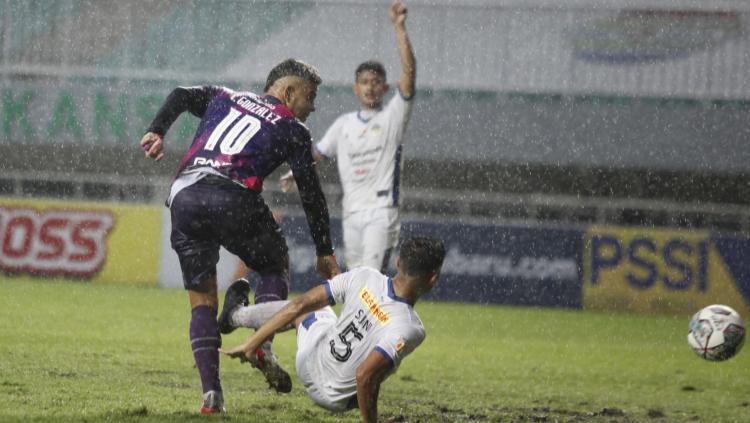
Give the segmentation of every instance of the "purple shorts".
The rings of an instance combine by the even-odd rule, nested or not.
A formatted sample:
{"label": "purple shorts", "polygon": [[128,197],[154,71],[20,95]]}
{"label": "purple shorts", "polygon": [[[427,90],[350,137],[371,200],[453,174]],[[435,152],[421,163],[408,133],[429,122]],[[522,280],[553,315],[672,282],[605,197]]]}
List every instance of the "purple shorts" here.
{"label": "purple shorts", "polygon": [[192,289],[208,278],[215,277],[220,245],[242,259],[247,266],[262,275],[277,275],[286,278],[288,274],[288,249],[282,232],[260,194],[219,177],[207,176],[196,183],[185,188],[176,195],[170,207],[172,224],[171,243],[179,258],[185,289]]}

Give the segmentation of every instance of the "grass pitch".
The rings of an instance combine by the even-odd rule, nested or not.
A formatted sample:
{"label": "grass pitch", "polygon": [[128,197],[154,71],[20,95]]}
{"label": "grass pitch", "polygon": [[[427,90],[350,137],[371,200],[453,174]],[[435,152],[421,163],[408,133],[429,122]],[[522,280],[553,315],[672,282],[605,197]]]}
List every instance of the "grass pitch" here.
{"label": "grass pitch", "polygon": [[[544,309],[420,302],[416,307],[427,328],[427,340],[381,388],[380,412],[382,417],[400,416],[404,422],[750,422],[750,352],[746,351],[725,363],[710,363],[697,358],[686,345],[688,316],[666,317]],[[261,375],[244,363],[222,359],[222,376],[228,415],[213,417],[199,417],[200,384],[190,350],[188,338],[189,307],[186,293],[178,290],[0,277],[0,412],[0,421],[101,421],[154,422],[158,421],[353,422],[360,418],[356,411],[336,415],[314,406],[297,383],[291,395],[278,395],[268,390]],[[296,339],[291,331],[276,337],[275,348],[286,368],[292,371]],[[240,330],[223,338],[225,347],[241,342],[249,332]]]}

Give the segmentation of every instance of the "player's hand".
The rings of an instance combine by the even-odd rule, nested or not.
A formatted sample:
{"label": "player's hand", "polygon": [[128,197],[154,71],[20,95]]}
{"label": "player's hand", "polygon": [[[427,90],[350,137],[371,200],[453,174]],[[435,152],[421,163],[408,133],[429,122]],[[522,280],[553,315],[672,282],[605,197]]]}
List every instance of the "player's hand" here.
{"label": "player's hand", "polygon": [[272,209],[271,211],[273,218],[276,223],[280,225],[282,222],[284,218],[284,214],[283,210],[277,209]]}
{"label": "player's hand", "polygon": [[400,0],[394,0],[389,10],[389,15],[391,20],[394,25],[402,25],[405,21],[408,13],[407,8]]}
{"label": "player's hand", "polygon": [[163,147],[163,138],[161,135],[151,132],[147,132],[140,141],[140,145],[143,149],[146,157],[150,157],[157,161],[161,160],[164,156]]}
{"label": "player's hand", "polygon": [[341,273],[341,271],[336,260],[335,255],[328,255],[326,256],[321,256],[317,257],[317,261],[316,268],[321,277],[325,279],[330,279],[337,275]]}
{"label": "player's hand", "polygon": [[279,180],[281,185],[281,190],[286,193],[287,192],[292,188],[295,183],[294,177],[292,172],[290,169],[290,171],[281,176]]}
{"label": "player's hand", "polygon": [[245,343],[237,346],[231,349],[227,350],[220,348],[219,349],[220,352],[232,358],[239,358],[241,362],[245,362],[250,361],[250,358],[256,349],[257,348],[251,348],[250,344]]}

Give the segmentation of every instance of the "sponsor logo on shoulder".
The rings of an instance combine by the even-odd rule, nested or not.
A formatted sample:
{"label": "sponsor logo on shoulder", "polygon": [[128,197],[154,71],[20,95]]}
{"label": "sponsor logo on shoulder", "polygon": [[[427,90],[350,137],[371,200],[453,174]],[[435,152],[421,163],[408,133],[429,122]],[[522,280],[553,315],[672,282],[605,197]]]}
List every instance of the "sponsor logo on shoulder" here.
{"label": "sponsor logo on shoulder", "polygon": [[359,297],[362,302],[369,311],[375,318],[381,326],[385,326],[390,320],[390,315],[383,311],[380,306],[377,302],[374,295],[365,287],[359,292]]}
{"label": "sponsor logo on shoulder", "polygon": [[400,352],[406,345],[406,340],[402,337],[401,336],[395,345],[395,348],[396,352]]}

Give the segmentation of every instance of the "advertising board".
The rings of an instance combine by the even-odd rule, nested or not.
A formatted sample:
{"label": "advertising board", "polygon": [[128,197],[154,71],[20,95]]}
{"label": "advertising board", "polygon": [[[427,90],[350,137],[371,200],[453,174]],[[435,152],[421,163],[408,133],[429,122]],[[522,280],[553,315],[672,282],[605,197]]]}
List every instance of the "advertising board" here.
{"label": "advertising board", "polygon": [[585,309],[623,310],[647,313],[691,313],[707,305],[718,303],[729,305],[743,315],[750,315],[748,304],[750,297],[749,270],[747,258],[750,253],[750,240],[736,237],[726,237],[706,231],[607,227],[595,226],[588,229],[585,236],[583,303]]}
{"label": "advertising board", "polygon": [[159,259],[158,241],[161,228],[159,208],[154,206],[43,200],[25,200],[0,198],[0,270],[8,276],[16,275],[38,277],[62,277],[98,283],[156,284]]}
{"label": "advertising board", "polygon": [[[447,252],[440,281],[427,298],[437,300],[485,303],[579,308],[581,296],[580,286],[581,272],[582,230],[519,226],[472,225],[453,222],[439,223],[434,222],[404,221],[402,227],[401,239],[422,235],[438,237],[444,241]],[[290,249],[293,278],[293,290],[304,290],[320,282],[314,271],[315,262],[314,249],[303,217],[285,218],[282,224]],[[340,240],[340,220],[334,219],[332,223],[334,241]],[[340,263],[344,263],[345,250],[336,248]],[[395,272],[392,259],[390,274]]]}

